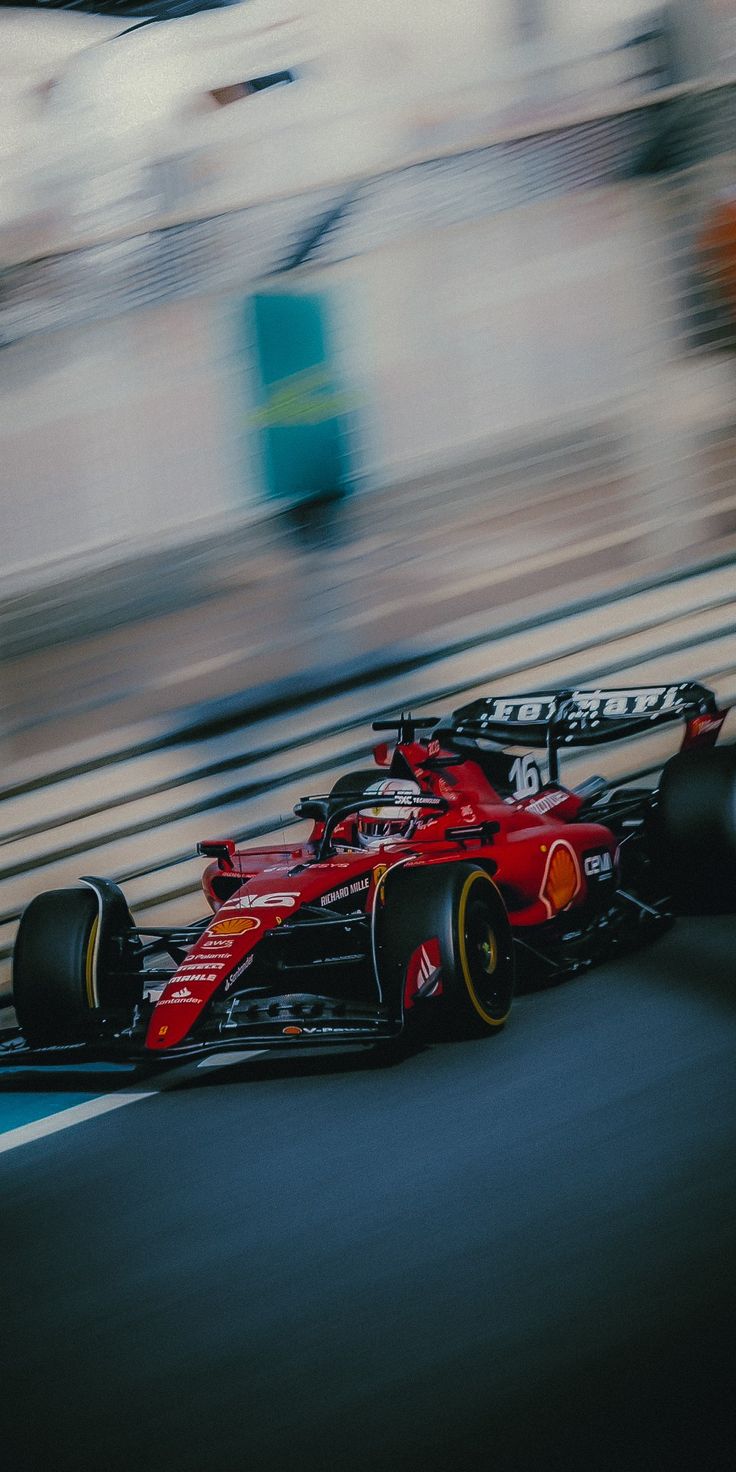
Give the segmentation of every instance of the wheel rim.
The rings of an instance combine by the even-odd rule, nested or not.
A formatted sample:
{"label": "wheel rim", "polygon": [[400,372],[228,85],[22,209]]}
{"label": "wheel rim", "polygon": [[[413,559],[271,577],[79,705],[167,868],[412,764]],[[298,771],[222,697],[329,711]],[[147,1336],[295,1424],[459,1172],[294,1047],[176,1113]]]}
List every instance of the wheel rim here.
{"label": "wheel rim", "polygon": [[[491,1025],[498,1025],[506,1019],[511,1003],[511,980],[508,966],[503,964],[502,948],[486,895],[477,891],[488,882],[474,875],[466,888],[461,900],[460,950],[465,983],[470,1001],[483,1020]],[[472,888],[476,888],[476,894],[471,893]]]}
{"label": "wheel rim", "polygon": [[498,945],[495,933],[490,923],[484,924],[480,923],[477,949],[479,963],[482,970],[487,977],[491,977],[496,970],[498,962]]}

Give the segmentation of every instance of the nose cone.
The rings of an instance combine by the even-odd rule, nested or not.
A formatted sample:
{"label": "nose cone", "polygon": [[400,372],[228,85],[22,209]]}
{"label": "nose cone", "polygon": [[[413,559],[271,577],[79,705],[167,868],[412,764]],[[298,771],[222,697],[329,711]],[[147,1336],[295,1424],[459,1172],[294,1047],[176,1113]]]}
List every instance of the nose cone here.
{"label": "nose cone", "polygon": [[156,1005],[150,1020],[146,1041],[146,1049],[161,1052],[183,1041],[219,984],[218,980],[208,982],[191,980],[191,984],[178,976],[168,984]]}

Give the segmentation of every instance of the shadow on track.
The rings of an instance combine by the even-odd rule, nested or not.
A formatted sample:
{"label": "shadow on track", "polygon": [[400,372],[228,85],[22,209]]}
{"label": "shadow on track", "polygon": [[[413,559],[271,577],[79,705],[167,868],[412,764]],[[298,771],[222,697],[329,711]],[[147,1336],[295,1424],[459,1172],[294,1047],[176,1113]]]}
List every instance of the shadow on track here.
{"label": "shadow on track", "polygon": [[648,987],[662,986],[671,991],[687,992],[700,1001],[706,1001],[731,1015],[736,1008],[736,916],[718,916],[698,919],[683,918],[666,934],[641,953],[641,962],[637,970]]}

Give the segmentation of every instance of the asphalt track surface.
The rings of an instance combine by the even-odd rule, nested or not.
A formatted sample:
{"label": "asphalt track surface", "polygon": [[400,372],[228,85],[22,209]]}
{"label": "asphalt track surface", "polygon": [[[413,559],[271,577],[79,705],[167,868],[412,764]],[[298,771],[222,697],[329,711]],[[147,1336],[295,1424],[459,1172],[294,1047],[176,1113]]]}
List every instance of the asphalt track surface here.
{"label": "asphalt track surface", "polygon": [[[721,918],[684,921],[645,952],[518,1000],[506,1030],[489,1041],[432,1046],[383,1071],[352,1055],[256,1059],[192,1078],[156,1096],[2,1155],[3,1443],[7,1469],[97,1472],[223,1469],[492,1469],[496,1472],[649,1472],[733,1468],[736,1172],[736,922]],[[47,1073],[30,1087],[54,1089]]]}

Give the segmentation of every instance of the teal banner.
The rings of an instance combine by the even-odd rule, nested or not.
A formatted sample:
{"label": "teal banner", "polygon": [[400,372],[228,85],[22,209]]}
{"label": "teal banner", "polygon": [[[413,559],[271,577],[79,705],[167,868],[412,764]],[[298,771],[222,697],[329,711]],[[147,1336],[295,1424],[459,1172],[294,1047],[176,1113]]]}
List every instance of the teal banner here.
{"label": "teal banner", "polygon": [[347,440],[348,396],[338,383],[330,357],[326,295],[320,293],[306,294],[263,293],[251,298],[255,319],[258,377],[258,405],[251,419],[261,439],[269,495],[306,501],[332,499],[344,494],[347,484]]}

